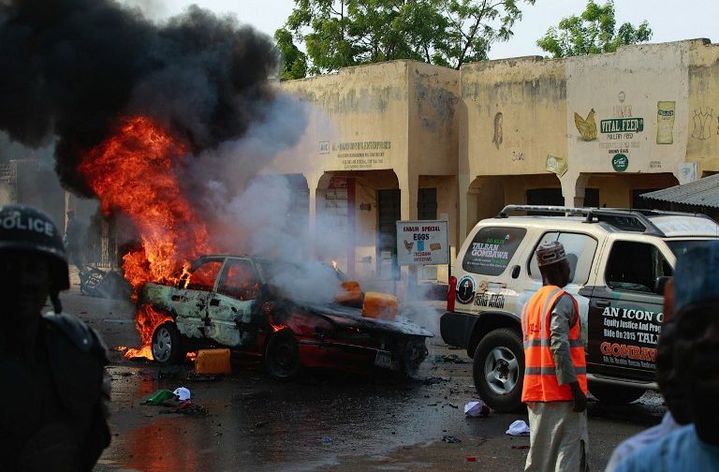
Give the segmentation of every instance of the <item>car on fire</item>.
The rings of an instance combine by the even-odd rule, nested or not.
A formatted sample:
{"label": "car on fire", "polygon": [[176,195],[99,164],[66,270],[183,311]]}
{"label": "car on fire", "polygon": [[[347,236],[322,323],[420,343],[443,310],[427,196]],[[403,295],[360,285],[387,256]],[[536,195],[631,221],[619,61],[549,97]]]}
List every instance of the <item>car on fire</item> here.
{"label": "car on fire", "polygon": [[347,285],[357,289],[358,297],[313,297],[314,292],[341,293],[345,275],[328,265],[316,263],[307,266],[274,262],[254,257],[230,255],[208,255],[195,260],[175,284],[146,283],[139,295],[138,305],[148,305],[167,317],[153,332],[151,347],[154,359],[162,364],[182,362],[188,349],[215,346],[227,347],[262,358],[267,371],[272,377],[285,379],[294,377],[304,368],[335,368],[355,372],[367,372],[374,368],[388,369],[412,374],[428,354],[425,342],[432,333],[405,318],[382,319],[365,316],[362,306],[364,295],[354,281]]}

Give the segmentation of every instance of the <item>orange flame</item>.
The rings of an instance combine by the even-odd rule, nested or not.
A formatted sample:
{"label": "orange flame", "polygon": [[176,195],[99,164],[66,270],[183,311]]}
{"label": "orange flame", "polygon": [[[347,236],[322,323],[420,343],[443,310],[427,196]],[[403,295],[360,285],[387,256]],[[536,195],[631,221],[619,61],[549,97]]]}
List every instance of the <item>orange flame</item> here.
{"label": "orange flame", "polygon": [[124,121],[117,134],[90,151],[78,168],[100,200],[102,209],[105,214],[118,211],[128,216],[138,231],[142,247],[130,252],[123,257],[123,268],[125,277],[135,289],[147,281],[157,281],[171,279],[191,259],[210,251],[206,224],[197,217],[189,203],[182,194],[174,169],[185,157],[185,146],[175,140],[163,129],[146,117],[137,116]]}
{"label": "orange flame", "polygon": [[126,350],[124,355],[127,359],[142,357],[152,360],[151,343],[154,330],[161,324],[167,321],[173,321],[171,317],[154,309],[151,305],[143,304],[138,309],[136,313],[135,325],[137,330],[140,335],[140,340],[143,346],[138,349],[131,348]]}
{"label": "orange flame", "polygon": [[[186,155],[186,147],[148,117],[136,116],[122,121],[116,134],[91,150],[78,167],[89,186],[99,198],[103,212],[108,215],[116,211],[129,217],[138,232],[141,246],[124,255],[122,266],[125,277],[134,289],[134,298],[139,287],[149,281],[176,281],[181,270],[186,270],[191,260],[202,254],[213,252],[209,244],[207,228],[182,193],[175,171]],[[150,358],[149,345],[154,328],[163,321],[162,315],[147,307],[140,307],[136,314],[136,324],[144,347],[139,350],[128,349],[126,357],[137,355]]]}

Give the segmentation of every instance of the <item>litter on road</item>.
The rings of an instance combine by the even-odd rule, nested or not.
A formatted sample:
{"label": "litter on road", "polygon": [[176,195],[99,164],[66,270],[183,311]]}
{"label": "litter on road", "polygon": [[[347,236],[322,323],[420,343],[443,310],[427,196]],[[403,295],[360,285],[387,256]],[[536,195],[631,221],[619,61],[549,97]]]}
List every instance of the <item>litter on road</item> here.
{"label": "litter on road", "polygon": [[173,392],[174,395],[181,401],[186,401],[191,399],[191,394],[190,390],[185,387],[177,387]]}
{"label": "litter on road", "polygon": [[485,403],[481,401],[470,401],[465,404],[464,409],[465,416],[470,417],[486,417],[489,415],[490,411],[489,407]]}
{"label": "litter on road", "polygon": [[516,420],[511,424],[505,434],[512,436],[529,436],[530,431],[529,427],[525,421],[521,420]]}
{"label": "litter on road", "polygon": [[166,401],[173,400],[176,398],[174,393],[171,390],[162,389],[155,392],[142,403],[155,406],[163,405]]}

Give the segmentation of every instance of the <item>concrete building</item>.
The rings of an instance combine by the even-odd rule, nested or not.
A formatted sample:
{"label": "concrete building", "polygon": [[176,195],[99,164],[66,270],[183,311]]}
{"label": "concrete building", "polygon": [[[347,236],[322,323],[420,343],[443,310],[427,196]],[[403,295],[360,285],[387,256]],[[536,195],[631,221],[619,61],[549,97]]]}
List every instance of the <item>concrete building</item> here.
{"label": "concrete building", "polygon": [[[283,83],[282,89],[312,105],[306,143],[310,143],[303,160],[289,154],[274,163],[273,171],[297,176],[308,193],[310,221],[333,219],[337,231],[345,233],[349,243],[347,254],[336,256],[341,266],[356,277],[364,279],[398,279],[400,272],[396,264],[396,221],[414,219],[446,219],[457,222],[457,179],[459,76],[457,71],[411,61],[395,61],[384,63],[343,69],[336,74]],[[446,267],[424,271],[419,277],[446,279]],[[452,226],[449,236],[454,250],[457,241],[456,226]]]}
{"label": "concrete building", "polygon": [[[405,60],[345,69],[336,74],[283,83],[282,88],[316,107],[308,134],[317,147],[308,151],[316,168],[303,174],[308,182],[311,218],[334,209],[331,199],[348,198],[338,217],[347,219],[351,232],[362,232],[346,265],[360,277],[383,276],[395,242],[391,234],[394,219],[446,217],[450,220],[452,253],[477,220],[495,215],[505,204],[518,203],[613,207],[640,207],[648,205],[639,194],[694,180],[719,170],[719,46],[703,39],[622,47],[616,53],[558,59],[527,57],[467,64],[459,72]],[[277,163],[276,170],[284,173],[293,168],[289,159]],[[441,270],[424,275],[446,281],[446,272]],[[436,195],[436,213],[422,211]],[[349,190],[332,194],[339,182]],[[393,208],[388,198],[401,200]]]}

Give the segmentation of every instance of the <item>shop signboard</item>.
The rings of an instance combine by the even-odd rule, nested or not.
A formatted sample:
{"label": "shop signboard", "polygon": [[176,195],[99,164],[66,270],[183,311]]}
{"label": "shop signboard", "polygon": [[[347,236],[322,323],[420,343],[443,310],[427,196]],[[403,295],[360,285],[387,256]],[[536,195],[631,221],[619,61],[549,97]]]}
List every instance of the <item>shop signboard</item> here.
{"label": "shop signboard", "polygon": [[447,220],[418,220],[416,221],[397,221],[397,244],[398,264],[403,265],[428,265],[449,264],[448,224]]}

